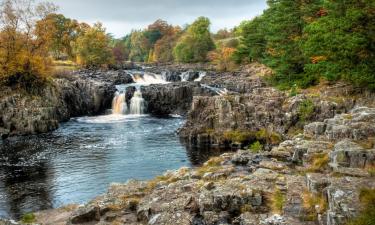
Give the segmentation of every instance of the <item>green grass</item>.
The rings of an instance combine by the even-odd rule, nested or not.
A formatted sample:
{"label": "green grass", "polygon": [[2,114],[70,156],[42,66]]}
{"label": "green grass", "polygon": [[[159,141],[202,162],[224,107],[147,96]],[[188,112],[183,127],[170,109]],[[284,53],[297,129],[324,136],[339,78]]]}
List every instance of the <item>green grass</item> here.
{"label": "green grass", "polygon": [[258,153],[262,151],[263,149],[263,145],[258,141],[255,142],[249,146],[249,150],[254,153]]}
{"label": "green grass", "polygon": [[274,213],[281,213],[284,205],[285,203],[285,195],[278,189],[276,189],[272,195],[271,200],[271,208]]}

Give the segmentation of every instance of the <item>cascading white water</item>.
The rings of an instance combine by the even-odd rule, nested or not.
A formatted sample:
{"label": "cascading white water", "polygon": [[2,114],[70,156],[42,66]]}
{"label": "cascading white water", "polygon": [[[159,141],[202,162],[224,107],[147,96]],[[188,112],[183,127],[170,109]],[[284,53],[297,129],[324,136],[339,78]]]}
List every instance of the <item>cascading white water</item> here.
{"label": "cascading white water", "polygon": [[189,79],[189,71],[185,72],[184,72],[180,74],[181,81],[183,82],[187,82]]}
{"label": "cascading white water", "polygon": [[141,85],[161,84],[163,84],[170,83],[166,81],[166,76],[161,75],[152,73],[140,73],[134,72],[136,73],[129,72],[134,82]]}
{"label": "cascading white water", "polygon": [[200,72],[199,73],[199,77],[193,81],[198,82],[202,81],[202,80],[207,74],[207,72],[202,71]]}
{"label": "cascading white water", "polygon": [[130,102],[130,114],[135,114],[137,115],[144,114],[145,110],[145,101],[142,96],[142,94],[140,88],[141,87],[137,87],[137,90],[135,91],[133,96]]}
{"label": "cascading white water", "polygon": [[116,94],[112,102],[112,113],[115,114],[123,114],[127,113],[127,106],[126,102],[125,93],[116,92]]}

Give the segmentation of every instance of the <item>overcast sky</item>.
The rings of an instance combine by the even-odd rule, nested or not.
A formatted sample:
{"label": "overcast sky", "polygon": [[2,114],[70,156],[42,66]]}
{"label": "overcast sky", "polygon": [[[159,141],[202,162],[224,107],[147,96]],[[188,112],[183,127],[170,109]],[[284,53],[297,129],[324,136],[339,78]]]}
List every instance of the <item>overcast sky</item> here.
{"label": "overcast sky", "polygon": [[221,28],[230,28],[239,24],[242,20],[249,19],[261,14],[263,10],[267,7],[266,0],[49,0],[60,6],[60,13],[83,22],[92,23],[99,21],[104,24],[108,32],[113,34],[117,37],[121,37],[128,33],[133,29],[142,29],[159,18],[165,20],[174,25],[182,25],[193,22],[198,16],[204,16],[209,17],[212,23],[211,27],[212,31],[216,31]]}

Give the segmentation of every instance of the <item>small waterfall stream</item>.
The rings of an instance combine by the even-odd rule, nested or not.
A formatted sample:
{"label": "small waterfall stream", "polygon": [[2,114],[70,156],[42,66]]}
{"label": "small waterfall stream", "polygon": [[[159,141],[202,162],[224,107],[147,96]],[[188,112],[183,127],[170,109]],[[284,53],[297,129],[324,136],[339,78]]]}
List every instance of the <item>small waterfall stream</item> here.
{"label": "small waterfall stream", "polygon": [[138,86],[136,91],[135,91],[133,96],[130,102],[130,114],[140,115],[145,113],[145,101],[142,96],[142,93],[139,86]]}
{"label": "small waterfall stream", "polygon": [[126,114],[128,110],[128,109],[126,101],[125,93],[116,92],[115,96],[112,102],[112,113],[115,114]]}

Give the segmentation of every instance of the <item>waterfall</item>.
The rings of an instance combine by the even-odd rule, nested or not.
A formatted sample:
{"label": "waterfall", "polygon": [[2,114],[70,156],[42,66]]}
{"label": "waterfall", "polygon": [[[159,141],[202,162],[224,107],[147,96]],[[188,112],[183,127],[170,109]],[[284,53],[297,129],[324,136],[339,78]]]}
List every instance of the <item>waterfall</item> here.
{"label": "waterfall", "polygon": [[157,74],[145,72],[129,72],[131,71],[127,72],[130,74],[134,82],[141,85],[161,84],[163,84],[170,83],[166,81],[166,76],[164,75]]}
{"label": "waterfall", "polygon": [[202,71],[200,72],[199,73],[199,77],[193,81],[198,82],[202,81],[202,80],[207,74],[207,72]]}
{"label": "waterfall", "polygon": [[138,114],[136,115],[144,114],[145,110],[145,101],[142,96],[142,94],[140,88],[141,87],[137,87],[137,89],[134,93],[133,97],[131,98],[130,107],[130,114]]}
{"label": "waterfall", "polygon": [[184,72],[180,74],[181,80],[183,82],[187,82],[189,80],[189,76],[190,72],[188,71],[186,72]]}
{"label": "waterfall", "polygon": [[125,97],[125,93],[122,93],[116,92],[116,94],[112,102],[112,113],[115,114],[125,114],[127,111],[127,106]]}

